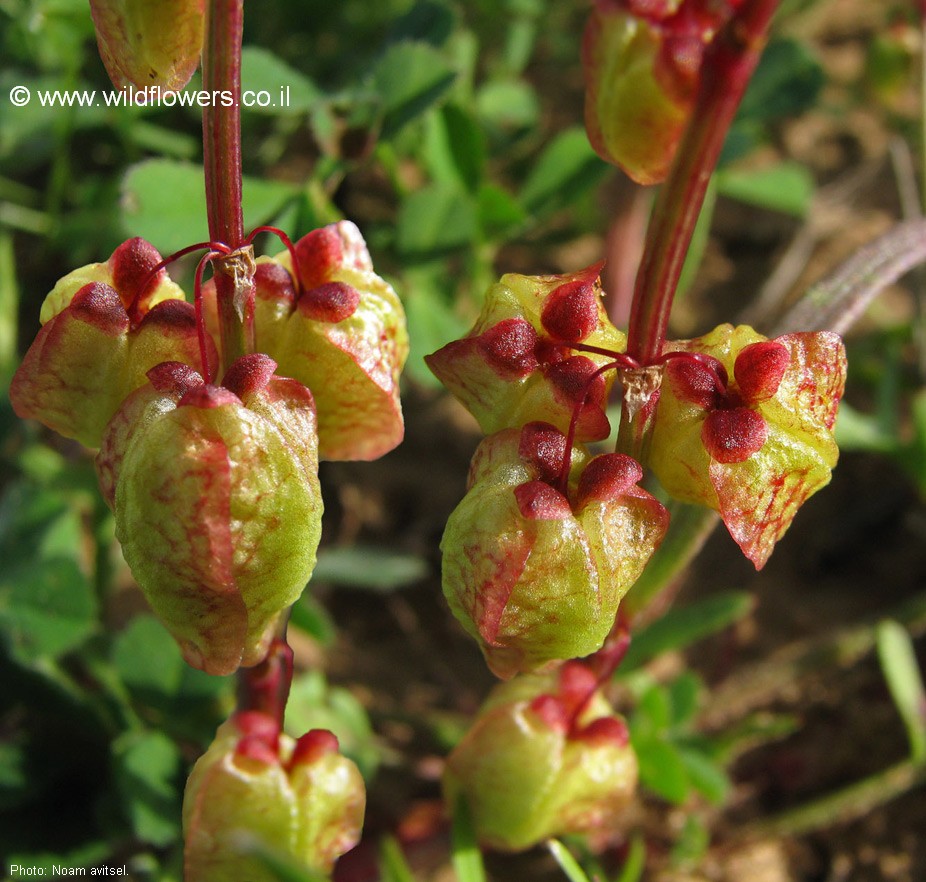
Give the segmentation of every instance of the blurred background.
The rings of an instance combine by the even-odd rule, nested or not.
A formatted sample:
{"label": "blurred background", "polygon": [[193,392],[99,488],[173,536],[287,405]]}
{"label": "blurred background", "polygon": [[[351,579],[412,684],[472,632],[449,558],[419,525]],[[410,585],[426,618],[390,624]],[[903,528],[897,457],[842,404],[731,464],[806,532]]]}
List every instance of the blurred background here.
{"label": "blurred background", "polygon": [[[323,463],[324,535],[317,571],[289,630],[298,666],[287,728],[330,727],[367,777],[370,797],[365,841],[337,869],[340,882],[452,882],[450,826],[440,804],[441,763],[494,681],[474,645],[455,624],[441,596],[439,543],[445,520],[462,495],[479,428],[437,385],[421,358],[468,330],[488,285],[504,272],[569,272],[606,257],[605,288],[614,323],[623,326],[652,195],[597,158],[584,135],[579,47],[590,5],[536,0],[281,1],[245,4],[244,89],[289,90],[290,105],[243,111],[245,225],[272,223],[296,237],[343,216],[359,224],[379,272],[393,283],[406,308],[413,349],[402,388],[408,438],[378,463]],[[567,842],[593,879],[629,880],[911,880],[926,879],[925,712],[916,673],[926,647],[926,357],[921,274],[884,291],[848,335],[849,385],[837,432],[843,452],[831,485],[808,503],[759,575],[720,529],[686,575],[670,587],[613,686],[616,704],[628,717],[642,769],[641,795],[624,828],[597,843]],[[126,238],[140,234],[165,254],[206,238],[199,115],[180,107],[41,107],[39,90],[110,90],[84,0],[0,0],[0,765],[0,855],[4,865],[126,866],[133,880],[180,879],[180,804],[185,776],[233,705],[233,682],[192,672],[147,609],[114,543],[112,516],[98,497],[91,453],[12,413],[7,394],[11,374],[37,331],[40,305],[59,277],[79,265],[103,260]],[[787,304],[864,245],[919,211],[923,120],[921,25],[912,1],[785,0],[711,186],[673,317],[674,337],[694,336],[744,316],[767,331]],[[524,856],[486,856],[491,881],[567,879],[546,849]],[[23,108],[7,100],[13,85],[26,85],[35,97]],[[171,271],[189,292],[194,262],[183,259]],[[276,254],[280,245],[262,234],[257,247]]]}

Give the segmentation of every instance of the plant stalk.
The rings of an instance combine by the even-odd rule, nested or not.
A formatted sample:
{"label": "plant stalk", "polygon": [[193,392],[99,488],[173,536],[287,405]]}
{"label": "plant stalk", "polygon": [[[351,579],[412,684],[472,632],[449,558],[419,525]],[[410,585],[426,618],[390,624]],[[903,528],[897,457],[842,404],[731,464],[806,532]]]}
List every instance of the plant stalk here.
{"label": "plant stalk", "polygon": [[910,760],[906,760],[813,801],[747,827],[739,834],[745,837],[796,836],[842,824],[846,824],[864,817],[874,810],[913,790],[926,784],[926,765]]}
{"label": "plant stalk", "polygon": [[653,364],[662,353],[673,298],[710,179],[743,94],[765,44],[769,24],[780,0],[748,0],[738,12],[717,34],[705,51],[700,82],[690,122],[680,143],[669,175],[656,200],[636,281],[629,327],[627,354],[645,366]]}
{"label": "plant stalk", "polygon": [[238,709],[242,711],[260,711],[274,718],[282,728],[286,706],[292,682],[294,670],[294,658],[292,650],[285,641],[285,636],[274,640],[264,661],[251,668],[239,669],[237,689]]}
{"label": "plant stalk", "polygon": [[241,57],[243,22],[243,0],[209,0],[206,13],[206,31],[203,54],[203,88],[213,99],[203,108],[203,136],[206,201],[210,240],[228,246],[231,253],[215,258],[213,262],[220,333],[220,367],[222,375],[236,358],[254,351],[254,251],[245,241],[242,206],[241,140],[240,129]]}
{"label": "plant stalk", "polygon": [[[252,247],[246,239],[243,220],[240,111],[243,20],[243,0],[208,0],[202,68],[204,89],[213,99],[203,109],[203,139],[206,203],[210,240],[214,249],[219,242],[230,250],[212,258],[220,334],[220,378],[237,358],[255,351],[254,333],[255,263]],[[293,653],[285,642],[285,623],[280,635],[273,641],[263,662],[254,667],[240,669],[238,676],[238,709],[263,711],[282,723],[293,674]]]}
{"label": "plant stalk", "polygon": [[747,0],[705,49],[694,107],[667,178],[656,199],[635,284],[628,334],[627,355],[643,367],[635,371],[624,371],[622,378],[625,392],[616,449],[646,463],[651,425],[662,377],[662,368],[657,366],[664,347],[673,300],[704,200],[728,131],[765,44],[770,22],[780,0]]}

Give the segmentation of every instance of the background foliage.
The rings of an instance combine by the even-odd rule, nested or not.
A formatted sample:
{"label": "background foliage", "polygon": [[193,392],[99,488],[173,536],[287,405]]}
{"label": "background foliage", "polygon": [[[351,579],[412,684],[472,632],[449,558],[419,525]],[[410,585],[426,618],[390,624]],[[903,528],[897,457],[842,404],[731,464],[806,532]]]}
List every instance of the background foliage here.
{"label": "background foliage", "polygon": [[[780,812],[910,757],[915,781],[923,762],[923,700],[911,638],[924,630],[926,422],[922,320],[909,290],[894,289],[850,342],[850,402],[838,426],[846,455],[833,488],[815,501],[761,578],[748,572],[718,536],[695,571],[676,610],[639,633],[615,686],[640,755],[645,798],[624,839],[597,856],[576,842],[518,860],[491,857],[487,872],[463,829],[449,831],[436,804],[435,763],[459,736],[490,681],[472,647],[454,631],[439,597],[437,544],[445,517],[460,495],[476,433],[439,393],[420,358],[466,330],[489,283],[502,271],[568,271],[607,255],[611,312],[623,324],[628,272],[648,201],[593,154],[583,131],[578,47],[587,7],[545,0],[292,1],[247,5],[243,81],[247,89],[290,87],[290,107],[244,112],[245,224],[274,223],[294,237],[343,216],[360,224],[378,265],[404,298],[413,348],[406,385],[409,443],[377,465],[325,467],[326,535],[312,591],[294,611],[293,630],[301,664],[287,724],[333,728],[372,786],[369,838],[342,870],[344,879],[448,879],[508,878],[637,879],[647,853],[652,878],[712,864],[726,873],[761,847],[786,878],[826,878],[844,855],[859,863],[858,840],[870,842],[883,879],[926,875],[924,845],[907,838],[926,821],[907,796],[893,821],[834,833],[832,812],[810,824],[773,822]],[[233,704],[232,684],[189,670],[130,584],[87,453],[13,416],[6,394],[10,375],[37,328],[41,300],[61,274],[107,255],[128,235],[143,235],[165,254],[205,237],[199,116],[180,108],[14,108],[5,98],[14,83],[37,89],[108,89],[84,0],[0,0],[0,490],[0,853],[3,863],[128,866],[135,880],[179,879],[179,802],[186,773]],[[919,44],[907,4],[848,3],[833,24],[833,0],[794,0],[784,3],[777,30],[726,145],[687,270],[675,327],[686,336],[801,288],[901,215],[912,179],[902,171],[922,115],[914,84]],[[754,824],[750,846],[730,832],[734,810]],[[848,746],[841,762],[826,749],[831,730]],[[885,614],[904,623],[874,629]],[[844,711],[862,701],[868,715]]]}

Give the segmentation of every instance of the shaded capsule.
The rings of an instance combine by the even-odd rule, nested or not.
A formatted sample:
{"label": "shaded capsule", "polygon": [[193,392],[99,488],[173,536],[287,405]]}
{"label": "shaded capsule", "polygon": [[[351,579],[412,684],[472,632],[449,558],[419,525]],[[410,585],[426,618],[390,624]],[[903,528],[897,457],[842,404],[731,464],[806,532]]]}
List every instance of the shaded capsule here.
{"label": "shaded capsule", "polygon": [[649,464],[667,491],[680,500],[716,509],[736,542],[758,569],[762,567],[804,501],[828,483],[839,454],[833,434],[838,405],[844,391],[846,364],[842,339],[830,332],[788,334],[769,341],[749,327],[726,324],[698,339],[671,344],[675,351],[689,354],[668,359],[654,423]]}
{"label": "shaded capsule", "polygon": [[586,87],[585,106],[585,125],[591,145],[602,158],[622,168],[637,184],[656,184],[665,179],[692,113],[706,48],[739,6],[742,0],[596,0],[582,39],[582,61]]}
{"label": "shaded capsule", "polygon": [[[399,394],[399,378],[408,355],[408,339],[403,306],[392,287],[375,273],[364,241],[355,224],[344,221],[311,232],[294,243],[295,267],[288,251],[271,258],[259,258],[256,269],[255,344],[258,351],[267,353],[279,364],[279,374],[291,377],[313,390],[318,414],[319,457],[331,460],[371,460],[383,455],[399,444],[404,436],[404,424]],[[214,284],[208,283],[203,290],[204,311],[211,329],[218,331]]]}
{"label": "shaded capsule", "polygon": [[311,872],[329,875],[337,858],[351,849],[360,838],[365,808],[365,788],[357,766],[338,752],[338,740],[328,730],[314,729],[297,739],[281,732],[273,718],[256,711],[238,713],[220,727],[206,753],[196,762],[185,787],[183,813],[185,878],[199,882],[275,882],[279,877],[257,856],[260,850],[275,852]]}
{"label": "shaded capsule", "polygon": [[188,663],[212,674],[227,674],[262,661],[288,607],[297,600],[313,572],[321,527],[322,503],[317,475],[317,441],[314,402],[310,391],[296,381],[274,375],[275,362],[263,354],[240,357],[230,368],[221,387],[208,384],[188,366],[167,362],[149,371],[149,383],[128,397],[107,428],[96,463],[103,496],[115,512],[116,530],[127,563],[155,613],[179,644]]}
{"label": "shaded capsule", "polygon": [[636,485],[643,473],[636,461],[617,453],[590,458],[580,447],[571,451],[567,486],[559,484],[566,447],[563,435],[550,424],[530,423],[521,430],[508,429],[486,438],[477,450],[470,468],[468,492],[448,520],[442,541],[442,584],[449,606],[466,631],[477,640],[491,670],[502,678],[541,668],[559,660],[589,655],[599,649],[613,626],[621,599],[634,583],[664,534],[669,516],[659,502]]}
{"label": "shaded capsule", "polygon": [[[94,449],[100,445],[104,429],[127,395],[147,382],[146,372],[161,362],[176,361],[201,367],[201,352],[193,305],[186,302],[183,291],[170,280],[165,270],[153,271],[162,259],[150,243],[136,237],[119,246],[107,262],[86,265],[62,277],[45,299],[40,316],[43,325],[11,381],[10,398],[19,417],[35,419],[63,435]],[[207,358],[211,367],[218,360],[212,340],[204,340]]]}
{"label": "shaded capsule", "polygon": [[467,336],[452,342],[424,359],[433,373],[473,415],[486,435],[541,420],[566,433],[573,414],[577,410],[576,436],[581,442],[607,437],[610,427],[605,413],[608,393],[614,381],[613,372],[595,376],[598,369],[612,361],[607,354],[575,350],[579,344],[617,354],[625,348],[626,337],[609,322],[601,302],[600,263],[575,273],[555,276],[528,276],[508,274],[488,290],[481,315]]}
{"label": "shaded capsule", "polygon": [[205,27],[204,0],[89,0],[101,58],[113,84],[119,89],[133,86],[142,91],[157,86],[167,92],[179,91],[185,86],[198,66],[202,52]]}
{"label": "shaded capsule", "polygon": [[464,800],[481,845],[506,851],[522,851],[554,836],[601,832],[617,825],[635,790],[637,779],[637,760],[630,745],[626,723],[607,703],[589,669],[574,660],[553,674],[524,674],[494,688],[478,713],[472,726],[448,758],[443,781],[445,797],[452,811]]}

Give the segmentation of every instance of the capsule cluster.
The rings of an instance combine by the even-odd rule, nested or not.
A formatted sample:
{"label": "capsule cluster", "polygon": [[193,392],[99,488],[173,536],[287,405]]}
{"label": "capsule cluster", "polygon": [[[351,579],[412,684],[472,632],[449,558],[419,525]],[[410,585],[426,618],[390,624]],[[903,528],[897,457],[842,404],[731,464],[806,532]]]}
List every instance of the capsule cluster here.
{"label": "capsule cluster", "polygon": [[47,297],[40,317],[44,324],[11,382],[11,400],[18,415],[35,419],[99,452],[96,462],[103,496],[115,512],[116,528],[126,560],[150,604],[178,642],[188,663],[217,675],[260,663],[286,609],[298,598],[314,570],[323,507],[317,477],[318,459],[374,459],[400,443],[404,429],[397,382],[409,348],[402,307],[392,288],[375,273],[365,243],[354,224],[343,222],[310,233],[279,259],[263,259],[256,265],[254,322],[258,353],[241,357],[217,378],[220,339],[214,285],[196,294],[194,305],[168,276],[161,257],[149,243],[135,237],[119,246],[108,261],[83,267],[66,275]]}

